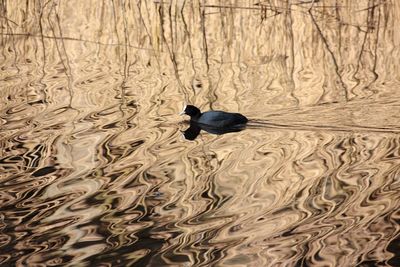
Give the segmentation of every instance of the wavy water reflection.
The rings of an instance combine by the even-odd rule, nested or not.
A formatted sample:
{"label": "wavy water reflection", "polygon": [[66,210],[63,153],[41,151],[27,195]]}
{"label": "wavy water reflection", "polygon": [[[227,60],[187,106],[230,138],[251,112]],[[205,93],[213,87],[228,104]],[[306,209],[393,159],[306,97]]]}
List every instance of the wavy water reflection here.
{"label": "wavy water reflection", "polygon": [[[0,86],[0,266],[350,266],[400,266],[400,105],[400,64],[399,1],[385,0],[254,1],[3,1],[0,5]],[[180,136],[189,127],[178,114],[184,102],[196,104],[203,110],[211,109],[240,112],[251,120],[244,131],[216,135],[196,128],[190,135],[191,143]]]}

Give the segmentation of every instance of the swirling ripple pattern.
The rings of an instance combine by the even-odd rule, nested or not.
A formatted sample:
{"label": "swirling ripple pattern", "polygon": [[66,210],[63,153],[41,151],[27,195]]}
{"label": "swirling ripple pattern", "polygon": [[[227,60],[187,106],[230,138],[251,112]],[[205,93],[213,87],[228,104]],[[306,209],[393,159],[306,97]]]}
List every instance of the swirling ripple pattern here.
{"label": "swirling ripple pattern", "polygon": [[[400,266],[400,33],[400,0],[245,1],[94,1],[17,1],[3,1],[0,6],[0,266]],[[178,114],[185,102],[197,105],[203,110],[219,109],[243,113],[252,120],[244,131],[219,136],[203,132],[193,141],[185,140],[181,134],[188,126]]]}

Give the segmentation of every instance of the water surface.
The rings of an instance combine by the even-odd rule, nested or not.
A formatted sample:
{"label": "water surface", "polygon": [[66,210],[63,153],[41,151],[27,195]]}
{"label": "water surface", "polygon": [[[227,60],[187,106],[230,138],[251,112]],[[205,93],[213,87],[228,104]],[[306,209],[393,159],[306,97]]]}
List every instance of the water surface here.
{"label": "water surface", "polygon": [[[0,266],[350,266],[400,266],[400,63],[400,2],[395,0],[247,1],[94,1],[3,1],[0,6],[0,89]],[[189,125],[178,114],[185,103],[193,103],[203,110],[216,109],[242,113],[252,120],[245,131],[216,135],[202,131],[192,142],[181,135]]]}

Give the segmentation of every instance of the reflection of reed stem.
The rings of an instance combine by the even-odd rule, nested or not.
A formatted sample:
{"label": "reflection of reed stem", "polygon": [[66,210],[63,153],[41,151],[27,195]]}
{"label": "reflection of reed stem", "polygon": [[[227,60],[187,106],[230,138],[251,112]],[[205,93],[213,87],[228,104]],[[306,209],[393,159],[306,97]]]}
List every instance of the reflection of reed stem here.
{"label": "reflection of reed stem", "polygon": [[290,60],[289,71],[289,75],[291,84],[290,93],[291,97],[296,101],[296,105],[299,105],[300,101],[299,100],[295,95],[294,92],[295,90],[294,73],[295,60],[294,45],[293,22],[292,18],[292,14],[290,6],[291,5],[289,0],[286,2],[288,10],[285,17],[286,19],[286,24],[288,31],[288,38],[290,43],[290,47],[289,52],[290,50],[290,55],[288,59]]}
{"label": "reflection of reed stem", "polygon": [[308,12],[309,12],[311,18],[313,23],[315,26],[324,44],[326,49],[331,56],[334,66],[335,72],[337,75],[342,86],[343,91],[345,99],[345,101],[349,101],[348,96],[347,88],[345,84],[339,71],[339,67],[335,56],[329,45],[327,40],[323,34],[322,31],[319,26],[314,17],[312,13],[312,5],[311,7]]}
{"label": "reflection of reed stem", "polygon": [[[209,71],[209,67],[208,52],[208,47],[206,34],[205,21],[205,9],[200,6],[202,5],[199,5],[200,16],[201,22],[200,20],[202,32],[203,38],[203,46],[205,57],[205,61],[207,68],[207,72]],[[203,1],[203,6],[204,4],[204,0]]]}
{"label": "reflection of reed stem", "polygon": [[[191,60],[192,69],[194,73],[194,75],[192,76],[196,77],[196,69],[194,63],[194,58],[192,48],[190,32],[189,32],[187,23],[186,22],[184,15],[184,8],[186,4],[186,0],[185,0],[182,5],[180,12],[184,29],[185,35],[188,39],[189,52]],[[192,88],[194,92],[194,88],[192,85],[191,89]],[[193,80],[192,79],[192,83],[193,85]]]}
{"label": "reflection of reed stem", "polygon": [[136,49],[141,50],[150,51],[154,51],[154,49],[140,47],[128,44],[126,45],[122,43],[106,43],[95,41],[84,39],[65,36],[57,36],[41,35],[37,35],[29,33],[0,33],[0,35],[5,36],[20,36],[27,37],[40,38],[54,40],[74,41],[95,44],[105,46],[127,46],[127,47]]}
{"label": "reflection of reed stem", "polygon": [[[46,60],[46,50],[44,38],[43,24],[42,20],[43,18],[43,14],[46,7],[51,0],[49,0],[42,6],[40,6],[39,21],[39,27],[41,35],[40,35],[42,50],[43,61],[42,70],[42,75],[39,81],[40,81],[40,84],[42,84],[45,89],[46,86],[46,85],[43,81],[46,71],[45,72]],[[44,102],[47,102],[47,96],[46,91],[44,88],[43,93],[44,97]]]}
{"label": "reflection of reed stem", "polygon": [[123,82],[121,88],[121,94],[123,105],[125,102],[125,87],[126,79],[127,81],[129,75],[128,56],[128,45],[129,41],[127,29],[127,23],[126,12],[124,4],[122,4],[123,19],[124,25],[124,69]]}
{"label": "reflection of reed stem", "polygon": [[[371,71],[373,73],[374,77],[366,86],[365,84],[365,88],[371,90],[369,87],[377,80],[379,76],[378,75],[376,71],[377,63],[377,56],[378,50],[377,52],[378,46],[379,37],[380,25],[381,15],[381,11],[382,10],[378,9],[378,16],[377,23],[376,27],[368,27],[371,29],[376,29],[376,33],[375,40],[374,44],[373,63]],[[375,8],[379,6],[381,4],[374,4],[374,0],[372,0],[372,5],[369,9],[368,7],[369,12],[368,17],[368,25],[370,25],[370,23],[375,24],[374,21],[374,14]]]}
{"label": "reflection of reed stem", "polygon": [[[66,50],[64,41],[62,38],[62,32],[60,20],[58,13],[55,9],[55,3],[53,3],[49,15],[49,17],[52,10],[53,10],[55,15],[59,32],[61,39],[61,49],[62,49],[65,56],[65,63],[58,43],[57,41],[56,43],[56,47],[60,57],[60,59],[64,67],[66,76],[67,76],[68,86],[68,91],[70,96],[70,100],[69,107],[72,108],[73,97],[72,80],[72,76],[71,67],[69,62],[69,58]],[[55,30],[50,20],[49,21],[50,26],[52,29],[53,35],[55,35]]]}
{"label": "reflection of reed stem", "polygon": [[[163,26],[164,26],[163,20],[164,22],[163,14],[163,10],[164,9],[160,8],[158,9],[161,23],[161,34],[162,32],[161,38],[165,44],[166,47],[168,51],[173,67],[175,76],[177,80],[179,87],[180,91],[184,91],[180,93],[183,93],[185,96],[185,100],[187,99],[187,95],[184,89],[184,87],[180,78],[179,75],[177,63],[175,56],[175,54],[173,50],[172,51],[169,45],[164,34]],[[171,36],[171,40],[172,44],[174,42],[173,39],[172,27],[170,24]]]}

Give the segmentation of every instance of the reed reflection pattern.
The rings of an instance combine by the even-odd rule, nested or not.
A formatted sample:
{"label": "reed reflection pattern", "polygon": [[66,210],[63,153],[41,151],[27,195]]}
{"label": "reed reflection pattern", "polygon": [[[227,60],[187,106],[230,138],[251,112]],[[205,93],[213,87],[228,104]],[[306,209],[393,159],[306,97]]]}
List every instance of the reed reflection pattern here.
{"label": "reed reflection pattern", "polygon": [[[245,1],[189,1],[99,0],[41,1],[4,0],[0,3],[1,42],[0,67],[0,266],[360,266],[383,265],[400,266],[400,63],[400,0]],[[184,102],[194,104],[203,110],[216,109],[242,113],[252,120],[246,130],[216,136],[202,130],[196,139],[189,142],[180,136],[187,127],[178,114]]]}

